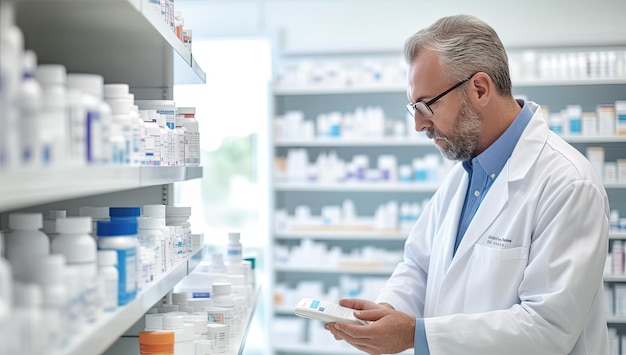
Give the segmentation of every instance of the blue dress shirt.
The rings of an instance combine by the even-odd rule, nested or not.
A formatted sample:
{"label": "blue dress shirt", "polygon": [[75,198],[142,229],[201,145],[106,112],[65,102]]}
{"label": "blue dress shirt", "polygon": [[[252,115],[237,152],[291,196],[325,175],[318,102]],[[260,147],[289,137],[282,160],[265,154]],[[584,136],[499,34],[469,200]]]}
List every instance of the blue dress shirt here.
{"label": "blue dress shirt", "polygon": [[[527,103],[522,100],[516,100],[522,109],[513,122],[501,136],[483,152],[469,161],[463,161],[462,165],[468,174],[469,182],[459,222],[454,249],[456,251],[468,227],[484,197],[511,155],[523,131],[534,114]],[[427,342],[424,322],[423,318],[417,318],[414,337],[414,347],[415,355],[430,355]]]}

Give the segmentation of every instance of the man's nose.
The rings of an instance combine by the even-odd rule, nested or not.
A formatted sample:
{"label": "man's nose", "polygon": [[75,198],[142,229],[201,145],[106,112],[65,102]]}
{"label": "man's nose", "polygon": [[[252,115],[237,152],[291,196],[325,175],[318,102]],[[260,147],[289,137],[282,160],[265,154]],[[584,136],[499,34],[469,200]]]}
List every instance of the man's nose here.
{"label": "man's nose", "polygon": [[415,128],[416,132],[421,132],[426,130],[432,127],[432,121],[428,119],[423,118],[417,111],[414,116]]}

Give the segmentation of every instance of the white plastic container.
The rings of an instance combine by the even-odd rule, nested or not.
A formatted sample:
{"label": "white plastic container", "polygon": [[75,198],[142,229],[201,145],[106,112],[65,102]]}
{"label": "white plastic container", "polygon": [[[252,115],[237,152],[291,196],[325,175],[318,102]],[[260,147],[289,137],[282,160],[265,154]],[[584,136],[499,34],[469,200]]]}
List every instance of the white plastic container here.
{"label": "white plastic container", "polygon": [[173,230],[177,231],[175,238],[176,241],[175,250],[178,257],[174,259],[180,260],[191,254],[193,242],[191,234],[190,224],[188,221],[191,214],[191,207],[175,206],[166,206],[166,225],[172,227]]}
{"label": "white plastic container", "polygon": [[195,107],[178,107],[178,115],[183,117],[182,124],[186,131],[187,140],[185,152],[185,166],[196,166],[200,165],[200,135],[198,122],[195,117]]}
{"label": "white plastic container", "polygon": [[15,303],[11,321],[14,339],[10,339],[13,344],[13,348],[7,353],[18,354],[45,354],[47,349],[47,340],[45,336],[46,332],[45,328],[46,320],[42,312],[43,297],[41,287],[32,283],[27,283],[17,282],[14,289],[15,297]]}
{"label": "white plastic container", "polygon": [[135,104],[142,110],[156,110],[157,116],[157,123],[161,128],[161,133],[163,148],[162,165],[171,166],[172,164],[174,152],[175,131],[176,109],[175,102],[171,100],[135,100]]}
{"label": "white plastic container", "polygon": [[127,304],[136,297],[137,290],[138,256],[137,221],[126,220],[124,221],[111,221],[107,222],[101,221],[97,223],[98,246],[99,250],[116,250],[118,257],[118,269],[119,273],[118,292],[118,306]]}
{"label": "white plastic container", "polygon": [[161,270],[159,273],[161,274],[170,269],[173,264],[173,248],[174,248],[170,230],[166,225],[166,209],[165,205],[151,204],[153,205],[142,205],[142,215],[145,217],[156,218],[159,222],[163,238],[161,242],[161,249],[162,253],[161,260]]}
{"label": "white plastic container", "polygon": [[58,349],[66,343],[68,334],[66,329],[68,329],[66,308],[68,301],[68,294],[66,280],[66,265],[65,256],[56,254],[58,255],[52,255],[42,256],[30,261],[26,266],[23,275],[23,280],[26,282],[34,283],[40,286],[42,290],[43,299],[43,305],[42,309],[45,321],[45,325],[46,349],[54,351]]}
{"label": "white plastic container", "polygon": [[231,232],[228,234],[227,253],[227,260],[226,260],[228,264],[232,264],[241,263],[243,259],[242,254],[242,245],[240,241],[240,232]]}
{"label": "white plastic container", "polygon": [[209,323],[207,326],[207,340],[215,342],[215,351],[218,353],[224,353],[228,350],[229,346],[229,326],[225,324]]}
{"label": "white plastic container", "polygon": [[165,313],[163,316],[162,323],[163,321],[163,330],[173,331],[175,334],[174,355],[184,355],[189,353],[187,348],[188,344],[185,340],[186,340],[184,328],[184,320],[182,315],[174,315]]}
{"label": "white plastic container", "polygon": [[163,145],[161,138],[160,128],[156,121],[157,119],[157,115],[156,110],[140,110],[140,114],[144,124],[144,135],[142,136],[143,156],[144,165],[155,166],[160,166],[162,158],[161,154],[163,149]]}
{"label": "white plastic container", "polygon": [[164,244],[165,242],[162,229],[164,225],[161,218],[149,217],[137,217],[138,229],[138,236],[140,245],[150,250],[154,253],[155,271],[155,277],[158,278],[162,275],[165,269],[164,256]]}
{"label": "white plastic container", "polygon": [[23,280],[22,276],[26,265],[38,258],[50,254],[50,243],[48,237],[44,233],[40,231],[43,225],[43,218],[41,213],[13,213],[9,215],[9,229],[12,231],[4,235],[5,249],[5,255],[12,267],[14,272],[14,276],[16,280]]}
{"label": "white plastic container", "polygon": [[20,86],[19,101],[19,114],[20,162],[22,166],[31,167],[36,167],[42,164],[41,158],[40,129],[43,100],[43,94],[41,86],[38,81],[34,78],[34,73],[37,66],[37,59],[36,55],[33,51],[29,50],[23,54],[23,78]]}
{"label": "white plastic container", "polygon": [[103,85],[104,80],[101,75],[93,74],[70,74],[68,77],[68,86],[84,92],[83,99],[88,108],[86,123],[86,131],[85,136],[88,162],[92,164],[98,164],[109,163],[113,154],[111,146],[111,142],[112,138],[111,134],[112,114],[110,106],[103,99]]}
{"label": "white plastic container", "polygon": [[59,235],[51,241],[51,250],[53,254],[60,254],[65,256],[67,264],[67,268],[75,269],[77,273],[77,278],[80,296],[79,299],[81,310],[78,321],[81,322],[92,322],[96,320],[97,276],[97,247],[95,239],[89,234],[92,228],[92,222],[90,217],[70,217],[57,220],[57,230]]}
{"label": "white plastic container", "polygon": [[118,293],[119,273],[117,267],[117,260],[118,258],[116,250],[99,250],[97,255],[98,257],[98,276],[100,284],[100,288],[102,309],[106,312],[116,310],[118,303]]}
{"label": "white plastic container", "polygon": [[176,126],[175,133],[176,131],[175,154],[175,161],[177,166],[186,166],[186,156],[188,149],[188,137],[187,130],[184,126],[184,117],[179,115],[176,119]]}
{"label": "white plastic container", "polygon": [[24,40],[22,32],[15,24],[15,10],[14,3],[9,1],[2,1],[0,4],[0,78],[2,78],[2,85],[0,89],[0,130],[0,170],[10,165],[14,167],[18,165],[19,161],[19,149],[18,136],[12,129],[18,126],[19,115],[17,102],[22,73],[21,69],[22,63],[21,57],[24,49]]}
{"label": "white plastic container", "polygon": [[66,70],[64,66],[56,64],[45,64],[38,67],[35,73],[37,80],[41,85],[43,94],[43,101],[40,127],[40,141],[42,145],[42,160],[44,165],[60,165],[67,164],[69,141],[69,133],[68,94],[66,85],[67,81]]}

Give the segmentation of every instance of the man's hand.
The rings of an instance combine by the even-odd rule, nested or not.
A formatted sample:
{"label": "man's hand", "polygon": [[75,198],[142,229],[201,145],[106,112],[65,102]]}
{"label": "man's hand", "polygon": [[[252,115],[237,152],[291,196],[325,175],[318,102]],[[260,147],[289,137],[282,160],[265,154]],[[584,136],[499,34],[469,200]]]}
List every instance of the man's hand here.
{"label": "man's hand", "polygon": [[415,318],[395,310],[389,305],[376,303],[360,299],[343,299],[338,303],[343,306],[355,309],[354,314],[357,318],[371,322],[366,325],[353,325],[342,322],[327,323],[324,327],[334,335],[336,340],[344,340],[356,348],[370,354],[385,354],[398,353],[414,346]]}

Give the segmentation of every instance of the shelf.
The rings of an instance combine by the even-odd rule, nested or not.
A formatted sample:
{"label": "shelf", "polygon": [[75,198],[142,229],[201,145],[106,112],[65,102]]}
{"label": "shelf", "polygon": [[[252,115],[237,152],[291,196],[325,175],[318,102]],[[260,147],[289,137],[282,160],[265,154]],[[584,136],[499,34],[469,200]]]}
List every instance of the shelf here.
{"label": "shelf", "polygon": [[616,240],[626,240],[626,231],[615,231],[609,233],[609,239]]}
{"label": "shelf", "polygon": [[[407,83],[398,83],[394,84],[373,84],[353,86],[341,85],[320,85],[316,86],[312,85],[308,86],[284,86],[277,84],[274,85],[274,95],[282,96],[297,95],[319,95],[342,94],[375,93],[406,93],[407,87]],[[626,78],[607,78],[603,79],[521,79],[512,81],[513,87],[561,86],[600,85],[626,85]]]}
{"label": "shelf", "polygon": [[626,317],[624,316],[619,316],[621,317],[615,316],[607,316],[607,323],[610,324],[626,324]]}
{"label": "shelf", "polygon": [[526,79],[512,80],[513,87],[522,87],[545,86],[570,86],[593,85],[622,85],[626,84],[626,78],[599,78],[595,79],[587,78],[582,79]]}
{"label": "shelf", "polygon": [[202,258],[202,247],[194,252],[188,260],[180,262],[147,289],[141,291],[133,301],[126,305],[118,308],[114,311],[109,313],[101,313],[97,321],[85,327],[71,339],[67,347],[60,349],[59,355],[70,355],[99,354],[105,351],[131,326],[138,320],[182,279],[192,271],[192,264],[198,264],[194,261]]}
{"label": "shelf", "polygon": [[314,240],[361,240],[365,241],[380,240],[393,240],[402,241],[406,239],[408,232],[397,231],[371,230],[364,231],[352,230],[332,230],[332,227],[325,228],[321,227],[319,230],[303,231],[292,231],[278,232],[274,233],[274,239],[285,240],[316,239]]}
{"label": "shelf", "polygon": [[[356,349],[348,347],[340,347],[340,345],[334,348],[333,347],[325,348],[321,347],[321,344],[312,344],[302,343],[304,344],[292,345],[276,345],[273,347],[276,352],[281,353],[299,354],[334,355],[353,355],[364,354],[361,352]],[[409,355],[415,354],[414,353],[411,348],[398,354]]]}
{"label": "shelf", "polygon": [[613,135],[609,136],[560,136],[565,140],[570,143],[626,143],[626,136]]}
{"label": "shelf", "polygon": [[604,187],[608,189],[626,189],[626,183],[603,183]]}
{"label": "shelf", "polygon": [[[132,88],[166,88],[173,84],[188,84],[205,83],[206,75],[188,50],[147,0],[24,0],[17,2],[17,23],[24,33],[27,47],[36,51],[40,63],[63,63],[70,72],[98,73],[104,76],[106,82],[128,82]],[[174,68],[174,78],[163,72],[163,68]]]}
{"label": "shelf", "polygon": [[602,279],[606,282],[626,282],[626,275],[604,275]]}
{"label": "shelf", "polygon": [[111,192],[171,183],[199,178],[202,176],[202,167],[165,167],[115,166],[97,167],[60,167],[25,170],[0,171],[0,212],[56,201]]}
{"label": "shelf", "polygon": [[301,273],[316,273],[339,274],[373,275],[384,275],[388,276],[392,274],[394,268],[384,268],[350,267],[322,267],[302,266],[280,265],[276,265],[274,270],[278,272]]}
{"label": "shelf", "polygon": [[279,183],[274,183],[274,190],[279,191],[358,191],[385,192],[435,192],[439,186],[439,184],[433,184],[401,183],[375,183],[365,182],[343,183],[291,183],[281,182]]}
{"label": "shelf", "polygon": [[394,137],[386,137],[382,138],[365,138],[355,139],[333,138],[321,138],[298,140],[293,140],[281,139],[274,142],[274,147],[368,147],[372,146],[377,147],[383,147],[387,146],[392,147],[405,146],[409,147],[420,146],[432,147],[435,148],[433,141],[429,139],[414,137],[392,138]]}
{"label": "shelf", "polygon": [[292,95],[325,95],[344,94],[367,93],[382,93],[386,92],[393,93],[406,93],[407,87],[403,82],[402,84],[374,84],[354,86],[326,85],[328,86],[295,86],[289,87],[287,86],[275,85],[273,91],[274,95],[281,95],[285,96]]}

